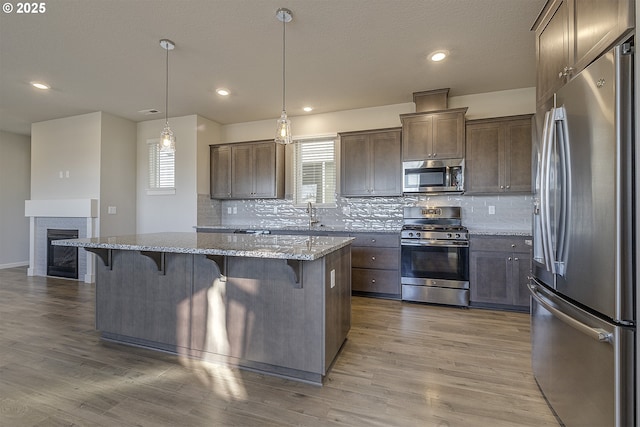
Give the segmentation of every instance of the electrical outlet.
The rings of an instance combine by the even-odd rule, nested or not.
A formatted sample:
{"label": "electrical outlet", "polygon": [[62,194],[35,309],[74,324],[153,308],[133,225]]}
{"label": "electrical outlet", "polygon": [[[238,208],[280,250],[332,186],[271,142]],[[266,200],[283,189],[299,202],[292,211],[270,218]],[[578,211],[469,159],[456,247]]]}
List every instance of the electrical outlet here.
{"label": "electrical outlet", "polygon": [[232,207],[227,207],[227,214],[230,214],[228,215],[232,214]]}
{"label": "electrical outlet", "polygon": [[62,179],[64,177],[63,172],[64,171],[59,171],[59,178]]}
{"label": "electrical outlet", "polygon": [[342,213],[345,215],[350,215],[350,207],[348,206],[344,206],[342,209]]}
{"label": "electrical outlet", "polygon": [[237,214],[237,206],[233,206],[233,214]]}
{"label": "electrical outlet", "polygon": [[278,208],[279,207],[275,206],[273,208],[273,214],[278,214]]}
{"label": "electrical outlet", "polygon": [[115,206],[108,206],[108,214],[117,214],[117,207]]}
{"label": "electrical outlet", "polygon": [[332,269],[330,272],[330,287],[333,288],[334,288],[336,283],[335,282],[335,269]]}
{"label": "electrical outlet", "polygon": [[494,215],[495,213],[495,206],[488,206],[488,214],[490,215]]}

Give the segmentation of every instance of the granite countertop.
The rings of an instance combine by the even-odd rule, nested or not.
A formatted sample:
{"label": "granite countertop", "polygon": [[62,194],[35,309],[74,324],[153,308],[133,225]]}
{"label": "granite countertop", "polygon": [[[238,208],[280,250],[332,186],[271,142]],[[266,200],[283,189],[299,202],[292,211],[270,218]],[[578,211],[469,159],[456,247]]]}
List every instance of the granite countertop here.
{"label": "granite countertop", "polygon": [[323,225],[310,227],[306,225],[270,226],[268,227],[263,227],[255,225],[219,225],[215,226],[195,226],[194,228],[198,231],[218,231],[251,230],[260,231],[264,230],[281,232],[284,231],[300,231],[323,232],[359,233],[382,233],[399,234],[401,230],[399,226],[389,226],[363,229],[359,228],[350,228],[343,226],[327,226]]}
{"label": "granite countertop", "polygon": [[55,240],[52,245],[101,249],[132,250],[158,252],[234,256],[247,257],[304,260],[314,260],[322,257],[351,243],[355,239],[348,237],[333,237],[294,235],[263,235],[222,233],[169,232],[165,233],[142,234],[108,237]]}

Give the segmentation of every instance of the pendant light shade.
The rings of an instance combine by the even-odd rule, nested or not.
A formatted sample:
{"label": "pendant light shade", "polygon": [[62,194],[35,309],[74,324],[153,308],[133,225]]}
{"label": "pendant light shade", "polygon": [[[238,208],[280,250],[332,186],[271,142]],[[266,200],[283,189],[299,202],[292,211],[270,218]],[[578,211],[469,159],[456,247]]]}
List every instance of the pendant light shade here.
{"label": "pendant light shade", "polygon": [[290,122],[287,116],[285,105],[286,83],[286,66],[285,68],[286,63],[285,59],[286,55],[286,24],[292,20],[292,13],[289,9],[281,8],[276,11],[276,16],[279,21],[283,23],[283,35],[282,70],[282,88],[283,92],[282,99],[282,110],[281,115],[277,122],[275,142],[283,144],[288,144],[292,143]]}
{"label": "pendant light shade", "polygon": [[161,39],[160,42],[161,47],[166,50],[166,73],[165,96],[165,125],[160,137],[160,150],[163,152],[175,152],[175,138],[172,130],[170,129],[168,121],[168,91],[169,69],[169,51],[175,49],[175,43],[167,39]]}

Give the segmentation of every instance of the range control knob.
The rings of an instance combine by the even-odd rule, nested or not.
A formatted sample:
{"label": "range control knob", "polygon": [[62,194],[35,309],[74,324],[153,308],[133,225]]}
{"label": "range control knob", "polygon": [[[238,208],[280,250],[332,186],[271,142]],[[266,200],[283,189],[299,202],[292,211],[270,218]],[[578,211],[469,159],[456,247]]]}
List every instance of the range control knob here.
{"label": "range control knob", "polygon": [[420,237],[421,233],[419,232],[417,232],[416,235],[418,237]]}
{"label": "range control knob", "polygon": [[413,232],[409,232],[408,235],[409,237],[413,237]]}
{"label": "range control knob", "polygon": [[447,238],[452,238],[453,237],[452,233],[447,233]]}
{"label": "range control knob", "polygon": [[461,235],[459,233],[456,233],[456,238],[459,238],[457,239],[461,238]]}

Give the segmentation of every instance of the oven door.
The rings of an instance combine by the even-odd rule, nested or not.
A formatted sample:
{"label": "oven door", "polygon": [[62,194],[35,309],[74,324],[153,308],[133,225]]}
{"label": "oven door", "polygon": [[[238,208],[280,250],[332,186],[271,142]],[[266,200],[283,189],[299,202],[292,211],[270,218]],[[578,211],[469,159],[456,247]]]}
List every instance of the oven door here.
{"label": "oven door", "polygon": [[449,287],[457,287],[464,288],[468,287],[469,273],[469,249],[468,242],[458,242],[436,241],[428,243],[403,239],[401,249],[401,269],[402,283],[429,286],[433,280],[441,280],[446,281]]}

